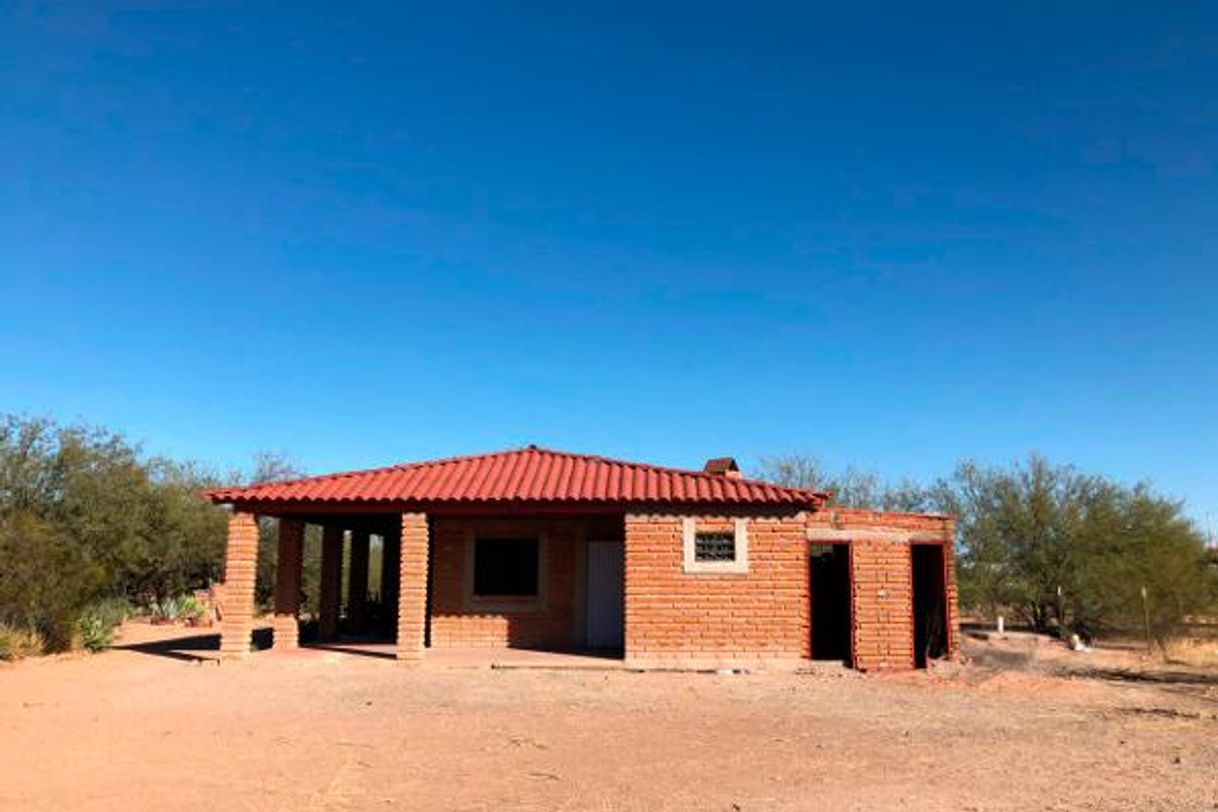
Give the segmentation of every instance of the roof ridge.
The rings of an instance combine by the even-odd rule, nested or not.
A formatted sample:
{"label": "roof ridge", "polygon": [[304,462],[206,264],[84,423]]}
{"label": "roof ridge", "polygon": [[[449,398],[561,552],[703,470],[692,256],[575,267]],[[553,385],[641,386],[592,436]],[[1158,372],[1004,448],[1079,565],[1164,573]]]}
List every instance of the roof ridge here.
{"label": "roof ridge", "polygon": [[522,450],[535,450],[557,455],[593,460],[638,469],[644,469],[705,478],[715,482],[727,479],[732,482],[770,487],[785,490],[821,494],[814,489],[783,485],[747,477],[729,478],[702,470],[688,469],[613,458],[600,455],[564,451],[531,445]]}

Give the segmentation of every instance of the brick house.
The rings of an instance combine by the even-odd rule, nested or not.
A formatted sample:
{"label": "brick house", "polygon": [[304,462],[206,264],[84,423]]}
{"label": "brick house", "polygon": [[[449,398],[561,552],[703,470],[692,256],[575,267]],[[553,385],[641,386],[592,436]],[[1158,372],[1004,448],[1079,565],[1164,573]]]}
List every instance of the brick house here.
{"label": "brick house", "polygon": [[[862,670],[911,668],[954,653],[958,641],[952,519],[942,516],[826,508],[828,494],[743,479],[731,458],[712,459],[702,471],[678,470],[533,447],[209,492],[208,499],[231,506],[221,651],[236,657],[250,652],[259,515],[278,519],[278,558],[272,647],[290,650],[298,645],[304,525],[323,526],[318,633],[325,639],[362,627],[376,604],[391,615],[390,631],[399,660],[420,661],[428,648],[515,647],[558,651],[599,650],[635,666],[719,667],[837,659]],[[381,584],[369,587],[369,558],[378,549],[383,561]]]}

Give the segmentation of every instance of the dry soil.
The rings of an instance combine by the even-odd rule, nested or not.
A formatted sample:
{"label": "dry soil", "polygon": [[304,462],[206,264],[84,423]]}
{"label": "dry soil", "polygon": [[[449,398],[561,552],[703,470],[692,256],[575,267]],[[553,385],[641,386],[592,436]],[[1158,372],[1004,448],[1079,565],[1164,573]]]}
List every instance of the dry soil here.
{"label": "dry soil", "polygon": [[[246,663],[215,662],[196,631],[130,627],[123,642],[138,648],[23,662],[0,667],[0,808],[16,810],[526,810],[1001,810],[1218,809],[1218,674],[1203,669],[1145,665],[1127,652],[1075,655],[1028,636],[969,643],[974,665],[896,676],[866,677],[830,668],[815,674],[694,674],[405,667],[387,659],[308,650],[293,654],[260,653]],[[177,643],[144,645],[155,636],[183,637]]]}

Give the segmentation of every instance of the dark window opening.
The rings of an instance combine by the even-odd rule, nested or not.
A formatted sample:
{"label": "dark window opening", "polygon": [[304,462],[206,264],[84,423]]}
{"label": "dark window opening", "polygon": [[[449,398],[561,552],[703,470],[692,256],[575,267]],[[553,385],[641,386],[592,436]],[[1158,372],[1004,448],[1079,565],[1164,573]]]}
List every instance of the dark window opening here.
{"label": "dark window opening", "polygon": [[539,581],[539,544],[537,539],[505,538],[476,539],[474,551],[474,594],[478,596],[537,596]]}
{"label": "dark window opening", "polygon": [[695,532],[695,560],[700,562],[735,561],[736,557],[735,536],[734,532]]}

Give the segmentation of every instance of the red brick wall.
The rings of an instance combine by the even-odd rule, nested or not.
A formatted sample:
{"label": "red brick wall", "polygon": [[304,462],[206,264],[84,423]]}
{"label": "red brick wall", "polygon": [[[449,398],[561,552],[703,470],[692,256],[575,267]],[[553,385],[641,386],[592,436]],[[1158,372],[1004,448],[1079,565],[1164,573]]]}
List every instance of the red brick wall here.
{"label": "red brick wall", "polygon": [[[791,659],[810,656],[808,569],[803,515],[747,519],[749,569],[747,574],[689,573],[684,572],[682,515],[627,515],[626,520],[626,658],[633,663],[709,663],[754,659]],[[732,516],[697,517],[698,529],[714,530],[731,528]]]}
{"label": "red brick wall", "polygon": [[864,510],[830,509],[808,515],[807,526],[814,537],[850,543],[853,610],[854,614],[852,647],[855,667],[864,670],[905,669],[914,667],[912,604],[912,572],[910,554],[910,541],[937,541],[943,544],[946,569],[946,602],[950,653],[954,656],[959,648],[959,628],[954,550],[954,521],[949,517]]}
{"label": "red brick wall", "polygon": [[[620,537],[620,527],[602,527],[576,520],[473,520],[437,519],[434,524],[435,533],[431,628],[432,647],[503,647],[510,646],[561,649],[577,648],[582,643],[583,593],[581,570],[584,540],[609,540]],[[517,537],[540,536],[544,538],[544,578],[539,599],[480,599],[472,595],[471,543],[480,534],[484,536]]]}
{"label": "red brick wall", "polygon": [[[913,667],[911,539],[946,542],[949,641],[954,653],[959,644],[952,520],[946,517],[834,509],[814,513],[747,518],[749,568],[746,574],[684,572],[682,515],[628,515],[624,521],[585,519],[435,519],[433,525],[431,645],[436,646],[578,648],[584,640],[584,542],[626,537],[626,656],[635,664],[712,665],[743,661],[805,658],[810,656],[810,605],[807,550],[809,533],[852,544],[853,644],[856,667],[865,670]],[[545,535],[544,600],[523,605],[487,605],[471,597],[470,543],[478,534],[507,536]],[[728,529],[734,517],[721,515],[696,518],[698,529]]]}
{"label": "red brick wall", "polygon": [[909,545],[884,541],[859,540],[851,543],[851,558],[853,618],[852,653],[855,667],[864,670],[895,668],[912,668],[914,664],[910,554]]}
{"label": "red brick wall", "polygon": [[924,535],[941,534],[946,528],[954,528],[954,521],[951,517],[935,514],[898,512],[834,507],[807,514],[808,527],[855,529],[902,530]]}

